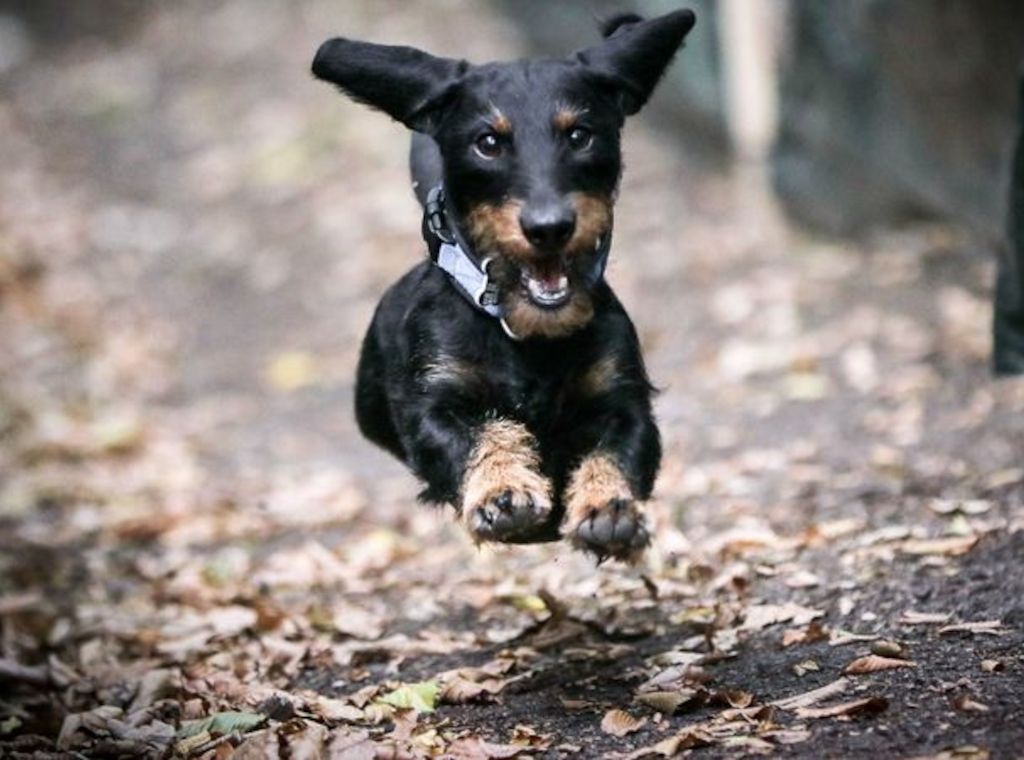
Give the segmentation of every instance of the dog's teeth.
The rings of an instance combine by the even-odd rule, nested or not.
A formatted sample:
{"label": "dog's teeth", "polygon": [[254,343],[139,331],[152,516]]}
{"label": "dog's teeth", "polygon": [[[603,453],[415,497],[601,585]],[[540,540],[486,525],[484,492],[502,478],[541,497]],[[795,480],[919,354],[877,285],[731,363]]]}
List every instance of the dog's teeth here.
{"label": "dog's teeth", "polygon": [[563,273],[553,286],[546,281],[530,276],[525,277],[525,283],[531,298],[541,304],[554,305],[564,300],[568,292],[568,278]]}

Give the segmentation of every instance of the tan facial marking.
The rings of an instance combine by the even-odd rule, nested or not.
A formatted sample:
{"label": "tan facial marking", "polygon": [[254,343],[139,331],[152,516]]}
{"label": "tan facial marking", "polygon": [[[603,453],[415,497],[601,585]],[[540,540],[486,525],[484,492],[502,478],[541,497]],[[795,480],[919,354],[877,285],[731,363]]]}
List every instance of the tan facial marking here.
{"label": "tan facial marking", "polygon": [[593,250],[599,238],[610,231],[613,219],[611,198],[581,193],[572,193],[570,197],[576,213],[576,226],[573,236],[566,246],[566,252],[570,255],[580,254]]}
{"label": "tan facial marking", "polygon": [[500,205],[482,204],[474,207],[467,216],[467,230],[476,249],[485,255],[498,255],[520,260],[529,259],[534,255],[533,247],[525,237],[520,226],[519,217],[522,206],[521,201],[511,200]]}
{"label": "tan facial marking", "polygon": [[592,319],[594,312],[592,300],[587,292],[577,289],[566,304],[555,310],[540,309],[518,292],[509,295],[505,303],[506,310],[505,321],[511,331],[520,338],[536,336],[550,338],[564,337],[585,326]]}
{"label": "tan facial marking", "polygon": [[[523,203],[518,200],[511,200],[499,205],[484,203],[472,208],[467,217],[468,232],[476,248],[487,254],[497,254],[520,260],[527,260],[537,257],[537,252],[522,233],[519,218]],[[564,248],[564,254],[571,256],[593,251],[599,239],[611,229],[613,217],[611,200],[606,197],[580,193],[571,193],[570,199],[576,214],[576,227],[572,237]]]}
{"label": "tan facial marking", "polygon": [[578,124],[580,118],[587,113],[587,109],[582,107],[565,103],[561,103],[557,105],[555,114],[553,118],[553,124],[556,129],[563,132],[567,132]]}
{"label": "tan facial marking", "polygon": [[492,107],[491,121],[490,122],[491,127],[497,134],[505,136],[511,135],[512,131],[512,125],[509,119],[496,107]]}
{"label": "tan facial marking", "polygon": [[500,419],[485,424],[468,459],[462,486],[460,510],[467,527],[472,524],[473,510],[483,507],[507,491],[511,491],[514,499],[527,496],[537,505],[547,511],[551,502],[551,489],[549,481],[539,472],[540,460],[535,439],[522,423]]}
{"label": "tan facial marking", "polygon": [[566,132],[576,125],[579,117],[579,112],[573,108],[567,107],[563,107],[558,110],[554,116],[553,123],[558,131]]}

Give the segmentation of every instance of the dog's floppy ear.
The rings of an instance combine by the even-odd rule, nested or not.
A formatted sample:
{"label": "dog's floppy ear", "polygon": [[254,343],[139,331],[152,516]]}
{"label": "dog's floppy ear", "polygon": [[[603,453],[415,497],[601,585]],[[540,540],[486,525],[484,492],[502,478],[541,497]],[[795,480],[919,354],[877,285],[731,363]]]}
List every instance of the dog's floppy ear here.
{"label": "dog's floppy ear", "polygon": [[318,50],[312,64],[312,72],[317,78],[333,83],[355,100],[379,109],[414,130],[431,134],[437,125],[443,106],[453,92],[461,76],[469,67],[468,62],[436,57],[411,47],[381,45],[335,37],[323,43]]}
{"label": "dog's floppy ear", "polygon": [[577,53],[576,58],[609,82],[619,95],[624,114],[631,115],[639,111],[649,97],[686,36],[695,23],[695,14],[686,8],[643,22],[632,16],[614,19],[614,25],[604,31],[612,33],[600,44]]}

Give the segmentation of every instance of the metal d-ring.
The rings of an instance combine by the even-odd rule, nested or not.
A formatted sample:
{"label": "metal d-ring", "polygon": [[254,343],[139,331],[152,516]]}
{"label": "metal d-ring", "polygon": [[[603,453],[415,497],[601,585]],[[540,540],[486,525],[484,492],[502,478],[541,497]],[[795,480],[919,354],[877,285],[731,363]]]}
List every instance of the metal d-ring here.
{"label": "metal d-ring", "polygon": [[514,333],[514,332],[507,323],[504,317],[501,317],[499,320],[501,326],[506,335],[510,338],[516,341],[520,341],[521,337]]}

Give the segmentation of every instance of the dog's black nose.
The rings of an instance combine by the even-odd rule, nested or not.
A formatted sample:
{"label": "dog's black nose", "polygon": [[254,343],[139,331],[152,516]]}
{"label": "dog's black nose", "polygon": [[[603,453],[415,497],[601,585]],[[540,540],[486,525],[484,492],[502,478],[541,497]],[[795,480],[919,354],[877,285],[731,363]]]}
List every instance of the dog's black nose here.
{"label": "dog's black nose", "polygon": [[542,249],[553,249],[561,247],[571,238],[575,230],[576,218],[575,212],[570,206],[559,204],[549,204],[541,206],[528,206],[520,213],[520,226],[527,239],[534,245]]}

